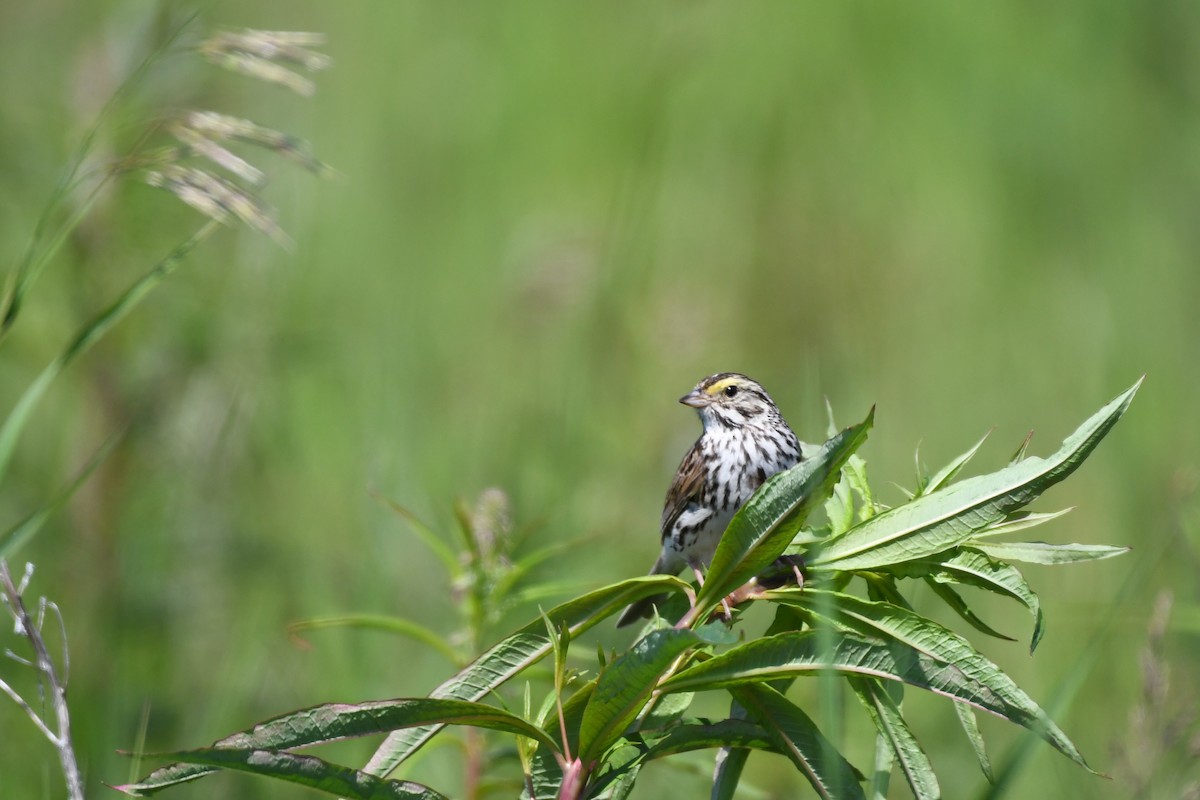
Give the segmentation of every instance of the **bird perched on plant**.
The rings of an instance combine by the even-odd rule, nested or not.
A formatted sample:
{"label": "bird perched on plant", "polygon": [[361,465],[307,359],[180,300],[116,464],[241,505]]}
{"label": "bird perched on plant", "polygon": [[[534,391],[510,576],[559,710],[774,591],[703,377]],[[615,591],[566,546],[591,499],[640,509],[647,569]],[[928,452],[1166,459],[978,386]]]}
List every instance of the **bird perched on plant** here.
{"label": "bird perched on plant", "polygon": [[[684,457],[667,494],[661,521],[662,551],[649,574],[677,574],[687,565],[698,571],[709,563],[725,530],[737,510],[769,476],[796,465],[802,458],[801,444],[766,391],[756,381],[737,373],[721,373],[707,377],[679,401],[698,410],[704,431]],[[663,600],[663,595],[642,599],[626,609],[618,621],[618,627],[631,624]]]}

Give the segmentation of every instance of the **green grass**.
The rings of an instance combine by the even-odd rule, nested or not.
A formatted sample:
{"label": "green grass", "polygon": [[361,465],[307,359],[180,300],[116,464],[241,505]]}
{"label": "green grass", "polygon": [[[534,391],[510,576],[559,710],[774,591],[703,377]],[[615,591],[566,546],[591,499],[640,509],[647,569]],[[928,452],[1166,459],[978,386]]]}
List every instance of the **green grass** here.
{"label": "green grass", "polygon": [[[123,119],[118,136],[135,139],[165,93],[173,104],[217,108],[307,136],[345,179],[322,184],[286,173],[266,191],[297,244],[294,256],[245,231],[223,232],[58,380],[34,415],[0,491],[4,529],[52,498],[112,432],[130,426],[125,440],[70,505],[18,557],[38,563],[34,587],[61,605],[71,635],[73,721],[90,788],[127,779],[128,764],[112,751],[134,745],[147,703],[149,750],[194,746],[276,713],[319,702],[423,694],[448,674],[443,661],[400,640],[354,630],[311,633],[312,650],[288,643],[286,624],[298,618],[356,612],[412,615],[434,629],[452,623],[437,563],[370,494],[376,488],[448,531],[452,498],[502,485],[537,542],[594,534],[587,547],[545,567],[544,575],[599,585],[644,572],[654,560],[662,492],[699,425],[675,400],[705,374],[733,368],[763,382],[804,439],[820,439],[827,396],[843,423],[877,402],[877,432],[865,449],[875,480],[913,486],[912,449],[939,466],[995,425],[969,473],[1002,464],[1031,426],[1037,430],[1030,452],[1045,456],[1078,420],[1146,372],[1149,378],[1129,416],[1078,475],[1038,504],[1077,510],[1037,532],[1049,540],[1133,545],[1131,557],[1027,574],[1048,615],[1047,639],[1031,659],[1023,642],[982,645],[1035,698],[1048,703],[1099,631],[1106,637],[1098,660],[1058,720],[1097,768],[1107,771],[1140,693],[1137,657],[1158,587],[1195,607],[1196,479],[1200,271],[1196,270],[1200,57],[1191,45],[1200,17],[1190,4],[1071,3],[1047,10],[773,4],[369,4],[263,2],[210,8],[205,23],[326,31],[335,64],[306,103],[248,79],[174,64]],[[79,135],[144,45],[141,17],[126,3],[6,5],[0,16],[0,263],[11,270]],[[159,192],[131,182],[106,200],[47,268],[0,353],[3,413],[77,328],[198,225],[198,216]],[[59,797],[55,757],[11,704],[0,703],[0,785],[17,797]],[[950,709],[930,705],[918,728],[950,798],[979,794],[984,784]],[[1036,748],[1009,796],[1128,797],[1127,787],[1089,776],[1045,748]],[[279,787],[240,779],[182,789],[175,796],[295,796]],[[798,784],[786,762],[752,757],[749,779],[783,797]],[[977,600],[990,623],[1024,640],[1030,622],[1020,607]],[[1175,685],[1195,699],[1195,636],[1176,640]],[[442,787],[458,766],[446,748],[414,768]],[[981,719],[997,769],[1016,734]],[[705,778],[647,771],[641,793],[677,780],[695,796]],[[600,640],[624,646],[627,635],[600,630]]]}

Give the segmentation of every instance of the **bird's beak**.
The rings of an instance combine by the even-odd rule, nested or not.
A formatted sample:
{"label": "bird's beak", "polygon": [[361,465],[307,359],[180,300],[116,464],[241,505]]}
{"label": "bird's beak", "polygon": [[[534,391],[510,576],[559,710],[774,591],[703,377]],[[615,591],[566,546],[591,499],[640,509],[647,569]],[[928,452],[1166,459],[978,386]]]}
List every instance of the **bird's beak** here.
{"label": "bird's beak", "polygon": [[709,396],[697,389],[680,398],[679,403],[698,409],[704,408],[711,404],[712,400]]}

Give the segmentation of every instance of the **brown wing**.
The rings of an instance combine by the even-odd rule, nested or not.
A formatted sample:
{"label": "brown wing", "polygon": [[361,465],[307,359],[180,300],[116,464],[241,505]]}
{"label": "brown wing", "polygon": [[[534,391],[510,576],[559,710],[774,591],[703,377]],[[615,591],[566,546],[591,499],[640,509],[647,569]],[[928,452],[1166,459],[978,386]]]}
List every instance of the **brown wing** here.
{"label": "brown wing", "polygon": [[661,520],[661,537],[665,539],[676,521],[689,504],[700,495],[704,482],[705,469],[698,440],[681,462],[674,481],[667,494]]}

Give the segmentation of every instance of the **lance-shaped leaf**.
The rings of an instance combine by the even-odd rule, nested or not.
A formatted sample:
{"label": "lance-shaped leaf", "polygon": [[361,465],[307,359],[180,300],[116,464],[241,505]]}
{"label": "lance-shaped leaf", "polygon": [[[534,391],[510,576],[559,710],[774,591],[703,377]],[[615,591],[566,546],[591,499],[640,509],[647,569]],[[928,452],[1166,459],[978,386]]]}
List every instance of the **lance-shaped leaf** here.
{"label": "lance-shaped leaf", "polygon": [[[429,699],[478,701],[498,686],[544,657],[552,649],[543,620],[540,616],[498,643],[432,692]],[[677,578],[666,576],[645,576],[613,584],[556,607],[545,614],[553,622],[567,622],[573,635],[587,629],[642,597],[667,591],[682,591],[688,586]],[[386,774],[425,743],[443,727],[442,722],[392,732],[364,770],[375,775]],[[196,779],[214,771],[211,767],[192,765],[172,765],[155,773],[157,781],[164,786]],[[302,735],[269,743],[252,738],[245,741],[245,747],[286,749],[318,743],[307,739]],[[293,715],[285,715],[274,720],[287,728]],[[302,732],[309,730],[302,725],[298,730]]]}
{"label": "lance-shaped leaf", "polygon": [[647,761],[697,750],[722,747],[734,747],[780,753],[776,741],[761,725],[742,719],[727,719],[715,723],[696,720],[689,720],[671,728],[661,735],[642,734],[649,747],[645,757]]}
{"label": "lance-shaped leaf", "polygon": [[[697,691],[781,678],[807,676],[825,670],[897,680],[972,704],[1032,731],[1081,766],[1091,770],[1068,737],[1014,681],[957,634],[910,611],[884,603],[873,603],[850,595],[836,594],[836,611],[831,622],[854,631],[833,637],[832,647],[825,647],[816,632],[786,633],[753,641],[693,666],[667,680],[661,687],[665,691]],[[819,617],[823,603],[816,603],[808,596],[819,593],[808,588],[802,592],[771,592],[770,599],[799,606]]]}
{"label": "lance-shaped leaf", "polygon": [[768,479],[736,514],[723,534],[689,619],[703,619],[728,594],[755,576],[782,555],[810,511],[824,502],[837,482],[844,463],[865,440],[873,422],[874,408],[862,424],[847,428],[826,442],[815,455]]}
{"label": "lance-shaped leaf", "polygon": [[1031,638],[1030,653],[1035,650],[1044,632],[1044,617],[1038,598],[1019,571],[1011,565],[991,558],[980,551],[964,547],[957,549],[948,555],[925,559],[919,559],[897,566],[897,574],[919,577],[929,577],[938,582],[970,585],[1015,599],[1025,605],[1034,618],[1034,630]]}
{"label": "lance-shaped leaf", "polygon": [[667,628],[650,632],[604,670],[585,711],[580,730],[579,758],[586,764],[594,763],[613,744],[618,740],[646,704],[659,679],[685,651],[702,643],[693,631]]}
{"label": "lance-shaped leaf", "polygon": [[993,558],[1008,561],[1017,561],[1047,565],[1054,565],[1106,559],[1127,553],[1131,548],[1118,546],[1078,544],[1052,544],[1041,542],[980,542],[970,541],[969,546],[980,551]]}
{"label": "lance-shaped leaf", "polygon": [[4,534],[0,534],[0,558],[8,557],[38,533],[51,516],[61,509],[91,475],[107,458],[121,438],[120,433],[110,437],[92,457],[87,464],[67,486],[53,499],[18,523]]}
{"label": "lance-shaped leaf", "polygon": [[899,706],[879,680],[853,677],[849,679],[850,686],[867,711],[879,732],[888,744],[914,796],[920,800],[940,798],[940,789],[933,767],[923,749],[904,719]]}
{"label": "lance-shaped leaf", "polygon": [[[551,648],[543,620],[539,618],[531,622],[490,649],[474,662],[435,689],[430,696],[471,700],[478,700],[515,675],[543,658]],[[555,625],[566,623],[572,636],[576,636],[636,600],[665,591],[685,591],[688,585],[677,578],[662,580],[665,576],[646,576],[628,580],[602,588],[551,609],[546,615]],[[432,737],[440,727],[429,727],[397,732],[388,737],[364,768],[372,774],[385,775]]]}
{"label": "lance-shaped leaf", "polygon": [[991,783],[995,781],[990,761],[974,709],[966,704],[956,702],[954,705],[957,716],[971,746],[985,778]]}
{"label": "lance-shaped leaf", "polygon": [[[28,386],[0,425],[0,480],[4,477],[20,436],[43,397],[58,376],[77,358],[88,351],[90,347],[126,316],[142,299],[180,264],[217,226],[214,222],[205,225],[190,238],[179,245],[133,284],[110,305],[85,324],[61,353],[45,367],[35,380]],[[7,321],[16,313],[19,304],[9,306]]]}
{"label": "lance-shaped leaf", "polygon": [[[393,700],[367,702],[359,704],[326,704],[283,715],[217,741],[210,747],[192,753],[211,750],[274,751],[321,744],[338,740],[428,725],[432,723],[465,725],[513,733],[533,739],[556,751],[556,741],[540,728],[504,710],[481,703],[429,698],[402,698]],[[153,771],[135,785],[140,792],[147,793],[207,774],[212,770],[203,766],[210,761],[189,758],[188,767],[175,764]]]}
{"label": "lance-shaped leaf", "polygon": [[1047,458],[1027,458],[991,474],[969,478],[880,514],[828,541],[807,562],[809,569],[868,570],[928,556],[947,550],[971,538],[975,532],[1004,520],[1010,513],[1032,501],[1048,488],[1071,474],[1086,458],[1126,411],[1140,385],[1140,381],[1095,414],[1066,439],[1058,452]]}
{"label": "lance-shaped leaf", "polygon": [[[161,754],[166,758],[189,764],[236,770],[290,782],[340,797],[358,800],[449,800],[445,796],[428,787],[413,782],[388,780],[311,756],[269,750],[212,748]],[[149,785],[139,783],[115,787],[120,791],[135,797],[145,796],[162,789],[165,785]]]}
{"label": "lance-shaped leaf", "polygon": [[760,725],[744,720],[730,719],[714,723],[697,720],[689,720],[674,726],[665,732],[642,732],[639,736],[621,741],[607,753],[588,785],[588,798],[616,800],[628,795],[641,768],[650,761],[697,750],[722,747],[736,747],[738,752],[760,751],[781,753],[775,738]]}
{"label": "lance-shaped leaf", "polygon": [[[749,750],[729,747],[724,747],[718,752],[715,762],[713,784],[709,800],[733,800],[740,782],[741,775],[749,756]],[[787,631],[801,630],[806,622],[804,616],[791,607],[784,605],[776,605],[775,616],[765,635],[771,635]],[[730,705],[730,718],[737,720],[747,719],[747,710],[735,698]],[[781,694],[786,694],[793,680],[781,680],[770,685]],[[847,470],[843,470],[843,478],[853,467],[853,463],[857,457],[851,457]]]}
{"label": "lance-shaped leaf", "polygon": [[974,613],[960,595],[946,583],[927,576],[926,583],[948,606],[973,627],[985,634],[997,638],[1009,641],[1016,641],[1015,639],[992,628]]}
{"label": "lance-shaped leaf", "polygon": [[1053,512],[1032,512],[1027,510],[1011,513],[1003,520],[976,532],[975,538],[993,537],[1012,533],[1021,530],[1032,528],[1058,518],[1072,511],[1074,507],[1069,507]]}
{"label": "lance-shaped leaf", "polygon": [[859,783],[864,778],[836,749],[821,733],[812,719],[782,694],[767,685],[746,684],[733,687],[730,692],[746,710],[750,717],[762,725],[773,738],[780,751],[787,755],[805,776],[820,797],[853,800],[866,798]]}
{"label": "lance-shaped leaf", "polygon": [[[521,796],[524,800],[548,800],[557,796],[563,780],[563,771],[554,750],[539,747],[534,754],[530,772],[527,776]],[[597,679],[592,679],[584,684],[562,704],[562,720],[567,730],[569,751],[573,754],[578,752],[579,732],[583,715],[597,684]],[[545,730],[557,736],[561,727],[558,713],[549,714],[544,726]]]}
{"label": "lance-shaped leaf", "polygon": [[[733,800],[750,753],[749,749],[725,745],[719,750],[715,759],[713,782],[709,800]],[[735,700],[731,700],[730,721],[742,721],[747,719],[747,711]]]}
{"label": "lance-shaped leaf", "polygon": [[930,494],[939,490],[950,484],[950,483],[974,456],[990,435],[990,431],[968,450],[954,459],[946,466],[933,475],[917,494]]}
{"label": "lance-shaped leaf", "polygon": [[288,635],[295,636],[306,631],[342,627],[375,630],[399,635],[428,646],[443,656],[452,664],[461,665],[463,660],[450,644],[435,632],[419,624],[404,618],[375,614],[348,614],[317,617],[292,622],[288,627]]}

